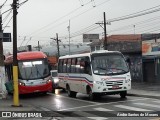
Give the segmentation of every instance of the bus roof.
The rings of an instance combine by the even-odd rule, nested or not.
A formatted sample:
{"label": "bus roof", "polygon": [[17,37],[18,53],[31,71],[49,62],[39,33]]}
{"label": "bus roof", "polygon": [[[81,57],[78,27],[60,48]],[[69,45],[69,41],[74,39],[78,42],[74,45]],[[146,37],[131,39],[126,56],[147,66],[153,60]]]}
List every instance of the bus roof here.
{"label": "bus roof", "polygon": [[102,53],[122,53],[118,51],[113,51],[103,50],[99,50],[97,51],[92,52],[88,53],[78,54],[71,55],[67,55],[59,57],[59,59],[69,58],[80,57],[90,56],[91,54]]}
{"label": "bus roof", "polygon": [[38,51],[29,51],[27,52],[23,52],[17,53],[17,60],[26,60],[33,59],[44,58],[48,57],[42,52]]}
{"label": "bus roof", "polygon": [[[47,57],[43,52],[37,51],[30,51],[26,52],[23,52],[17,53],[17,60],[24,60],[35,59],[46,58]],[[10,56],[6,56],[6,59],[4,61],[5,64],[9,64],[13,62],[13,55],[8,55]]]}

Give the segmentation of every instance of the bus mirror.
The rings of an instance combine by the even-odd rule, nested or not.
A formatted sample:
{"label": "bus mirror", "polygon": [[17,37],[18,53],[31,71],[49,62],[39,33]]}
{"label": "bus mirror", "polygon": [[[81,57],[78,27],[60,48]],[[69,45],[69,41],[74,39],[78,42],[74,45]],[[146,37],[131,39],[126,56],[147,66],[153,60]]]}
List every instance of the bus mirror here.
{"label": "bus mirror", "polygon": [[126,60],[127,63],[130,64],[130,58],[127,57]]}

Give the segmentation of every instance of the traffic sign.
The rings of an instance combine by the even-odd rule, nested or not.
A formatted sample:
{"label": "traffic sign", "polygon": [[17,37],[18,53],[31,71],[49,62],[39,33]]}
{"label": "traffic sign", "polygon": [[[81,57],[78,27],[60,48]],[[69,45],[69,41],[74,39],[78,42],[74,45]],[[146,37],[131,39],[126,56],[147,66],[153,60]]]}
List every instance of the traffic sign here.
{"label": "traffic sign", "polygon": [[11,33],[3,33],[3,42],[11,42]]}

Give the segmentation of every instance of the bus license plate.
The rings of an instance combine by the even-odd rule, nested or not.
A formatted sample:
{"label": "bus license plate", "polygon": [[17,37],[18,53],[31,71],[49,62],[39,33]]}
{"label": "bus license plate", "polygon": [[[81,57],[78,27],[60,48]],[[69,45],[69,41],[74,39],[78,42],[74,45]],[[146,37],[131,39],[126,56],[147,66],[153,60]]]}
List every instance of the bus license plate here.
{"label": "bus license plate", "polygon": [[112,86],[112,89],[118,89],[120,87],[118,86]]}

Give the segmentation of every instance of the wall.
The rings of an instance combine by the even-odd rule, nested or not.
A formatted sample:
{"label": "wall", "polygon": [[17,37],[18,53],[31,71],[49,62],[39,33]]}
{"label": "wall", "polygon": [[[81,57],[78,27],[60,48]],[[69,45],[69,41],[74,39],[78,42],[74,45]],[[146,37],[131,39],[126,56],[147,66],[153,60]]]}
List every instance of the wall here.
{"label": "wall", "polygon": [[142,57],[139,55],[131,55],[133,56],[129,56],[131,62],[130,67],[131,74],[133,82],[134,81],[141,82],[143,78],[142,75]]}

